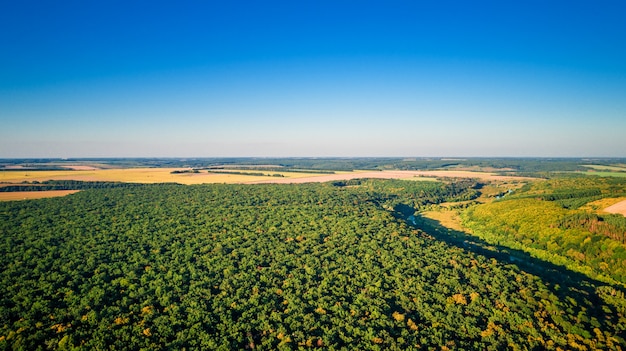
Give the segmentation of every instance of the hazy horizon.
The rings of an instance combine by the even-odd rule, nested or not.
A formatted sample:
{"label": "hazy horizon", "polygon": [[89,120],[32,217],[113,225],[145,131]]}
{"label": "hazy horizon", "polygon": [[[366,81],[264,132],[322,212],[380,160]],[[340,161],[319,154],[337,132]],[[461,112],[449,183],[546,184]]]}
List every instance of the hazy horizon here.
{"label": "hazy horizon", "polygon": [[188,160],[240,160],[244,161],[255,160],[269,161],[282,160],[360,160],[364,159],[379,160],[426,161],[457,161],[461,162],[475,160],[541,160],[548,161],[552,160],[556,161],[571,160],[594,161],[601,161],[614,160],[621,161],[626,159],[626,157],[608,156],[590,156],[586,157],[572,156],[505,156],[469,156],[465,157],[445,156],[287,156],[283,157],[269,156],[195,156],[188,157],[184,156],[168,156],[162,157],[156,156],[142,157],[111,156],[109,157],[0,157],[0,161],[38,161],[42,162],[46,161],[66,161],[71,162],[119,160],[177,160],[181,161]]}
{"label": "hazy horizon", "polygon": [[278,1],[233,3],[209,2],[112,2],[100,3],[69,1],[37,4],[10,2],[0,3],[0,44],[5,54],[0,57],[0,158],[243,157],[564,157],[591,158],[626,157],[626,33],[626,4],[618,1],[580,2],[469,3],[446,1],[435,4],[400,1],[385,2],[315,1],[296,2]]}

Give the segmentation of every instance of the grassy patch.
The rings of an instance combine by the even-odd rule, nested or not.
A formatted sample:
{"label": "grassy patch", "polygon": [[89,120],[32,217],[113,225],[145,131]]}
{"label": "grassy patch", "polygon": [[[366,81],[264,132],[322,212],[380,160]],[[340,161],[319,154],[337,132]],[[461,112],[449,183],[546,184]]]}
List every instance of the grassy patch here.
{"label": "grassy patch", "polygon": [[607,177],[626,177],[626,172],[621,172],[601,171],[589,171],[587,172],[582,172],[582,174],[594,176]]}
{"label": "grassy patch", "polygon": [[585,167],[590,168],[596,170],[613,171],[622,172],[626,172],[626,167],[619,165],[612,166],[602,165],[582,165]]}
{"label": "grassy patch", "polygon": [[626,197],[620,197],[618,198],[606,198],[590,202],[585,205],[580,207],[580,209],[597,213],[601,214],[602,213],[607,213],[603,210],[606,208],[622,201],[626,200]]}
{"label": "grassy patch", "polygon": [[427,211],[420,213],[423,217],[435,220],[441,225],[447,228],[458,231],[463,232],[468,232],[468,229],[462,225],[462,221],[457,211]]}

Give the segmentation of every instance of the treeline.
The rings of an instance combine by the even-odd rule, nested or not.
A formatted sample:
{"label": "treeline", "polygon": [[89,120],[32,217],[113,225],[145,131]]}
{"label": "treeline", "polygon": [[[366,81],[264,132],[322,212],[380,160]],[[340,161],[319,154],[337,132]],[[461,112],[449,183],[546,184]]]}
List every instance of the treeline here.
{"label": "treeline", "polygon": [[23,168],[0,168],[1,171],[6,172],[22,172],[27,171],[31,172],[44,171],[67,171],[68,169],[60,166],[42,165],[23,165]]}
{"label": "treeline", "polygon": [[601,216],[594,213],[577,213],[569,214],[558,220],[558,227],[566,229],[578,229],[583,228],[590,232],[590,233],[602,235],[626,244],[626,217],[620,214],[604,214]]}
{"label": "treeline", "polygon": [[187,169],[183,170],[176,170],[169,172],[172,174],[190,174],[188,173],[195,174],[199,173],[201,172],[197,169]]}
{"label": "treeline", "polygon": [[331,184],[275,185],[147,185],[125,188],[88,190],[63,198],[0,203],[0,349],[42,350],[47,349],[148,349],[152,350],[187,349],[227,350],[234,349],[357,349],[361,350],[452,349],[477,350],[526,349],[620,349],[626,346],[623,336],[626,312],[623,291],[609,286],[594,286],[584,293],[544,281],[513,266],[458,247],[449,246],[395,218],[386,207],[388,200],[408,198],[422,204],[418,194],[431,194],[431,200],[462,197],[472,186],[424,182],[365,180],[355,187],[338,187]]}
{"label": "treeline", "polygon": [[472,167],[482,167],[500,169],[504,172],[526,172],[530,174],[535,174],[549,172],[561,172],[584,171],[588,169],[581,165],[595,163],[620,163],[625,159],[588,160],[569,158],[470,158],[460,159],[434,158],[417,158],[286,158],[250,159],[210,160],[217,164],[231,165],[240,164],[276,164],[288,168],[323,170],[350,171],[359,169],[366,170],[385,170],[389,169],[412,170],[429,170],[459,167],[463,168]]}
{"label": "treeline", "polygon": [[207,172],[217,174],[232,174],[237,175],[258,176],[265,176],[280,177],[284,177],[284,175],[280,174],[266,174],[262,172],[247,172],[243,171],[217,170],[210,170]]}
{"label": "treeline", "polygon": [[547,201],[552,201],[569,199],[580,198],[587,198],[596,197],[602,194],[600,188],[592,188],[590,189],[559,189],[547,195],[542,196],[541,199]]}
{"label": "treeline", "polygon": [[64,190],[104,189],[136,187],[138,184],[131,183],[115,182],[88,181],[66,180],[49,180],[40,182],[36,181],[28,182],[24,182],[18,185],[14,185],[0,186],[0,192],[12,192],[35,191]]}
{"label": "treeline", "polygon": [[[252,170],[270,172],[278,172],[301,173],[324,174],[336,174],[336,172],[331,170],[311,169],[300,169],[284,167],[276,167],[260,166],[248,165],[244,166],[240,165],[233,165],[229,168],[240,168],[248,170]],[[209,170],[210,172],[214,170],[221,170],[226,168],[224,167],[215,166],[208,168],[203,168]]]}
{"label": "treeline", "polygon": [[314,170],[320,172],[399,169],[406,170],[428,170],[460,167],[465,168],[471,167],[500,169],[503,173],[510,172],[547,176],[552,172],[588,171],[583,165],[597,165],[626,164],[626,159],[609,158],[605,159],[547,158],[467,158],[461,159],[439,158],[393,158],[362,157],[358,158],[184,158],[180,159],[172,158],[117,158],[75,159],[6,159],[0,160],[0,166],[4,165],[8,166],[26,164],[35,168],[48,167],[46,164],[54,163],[53,169],[65,164],[71,165],[78,163],[83,164],[91,162],[118,167],[162,167],[202,169],[211,168],[244,166],[253,168],[260,165],[276,165],[274,171],[299,171]]}
{"label": "treeline", "polygon": [[590,202],[604,198],[610,194],[603,195],[600,189],[593,188],[591,189],[563,189],[541,197],[542,200],[549,201],[554,201],[564,208],[571,209],[576,209]]}

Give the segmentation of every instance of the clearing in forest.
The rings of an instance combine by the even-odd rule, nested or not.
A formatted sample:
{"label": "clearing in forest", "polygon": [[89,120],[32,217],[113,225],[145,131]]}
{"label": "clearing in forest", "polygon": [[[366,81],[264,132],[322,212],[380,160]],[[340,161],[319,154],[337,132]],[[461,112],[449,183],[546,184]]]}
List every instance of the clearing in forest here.
{"label": "clearing in forest", "polygon": [[626,199],[604,209],[605,212],[607,212],[615,214],[621,214],[625,216],[626,216]]}
{"label": "clearing in forest", "polygon": [[457,211],[443,210],[438,211],[426,211],[421,214],[423,217],[431,219],[437,221],[442,226],[446,228],[458,231],[467,233],[469,230],[461,224],[462,222]]}

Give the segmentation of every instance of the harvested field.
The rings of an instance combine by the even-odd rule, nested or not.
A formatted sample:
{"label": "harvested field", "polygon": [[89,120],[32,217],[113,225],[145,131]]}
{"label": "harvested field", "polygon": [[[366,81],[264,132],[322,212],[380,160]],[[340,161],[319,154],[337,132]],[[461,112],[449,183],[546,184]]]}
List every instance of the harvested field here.
{"label": "harvested field", "polygon": [[[283,172],[269,171],[265,176],[253,175],[211,173],[204,171],[197,173],[180,173],[172,174],[171,171],[181,171],[181,168],[127,168],[125,169],[66,170],[53,171],[0,171],[0,183],[14,183],[54,180],[105,181],[113,181],[135,183],[178,183],[183,184],[228,183],[257,184],[271,183],[294,184],[316,182],[323,182],[354,179],[360,178],[399,179],[424,180],[430,180],[434,177],[477,178],[484,180],[511,180],[532,179],[527,178],[508,176],[502,176],[485,172],[457,171],[365,171],[339,172],[335,174],[319,173]],[[274,177],[266,175],[280,174],[283,177]]]}
{"label": "harvested field", "polygon": [[604,209],[605,212],[616,214],[620,214],[626,216],[626,199],[622,201],[617,203]]}
{"label": "harvested field", "polygon": [[257,179],[264,179],[267,177],[254,177],[238,175],[222,174],[212,174],[207,172],[199,173],[185,173],[173,174],[170,172],[180,170],[179,168],[127,168],[125,169],[74,170],[60,171],[22,171],[0,172],[0,182],[17,183],[24,181],[33,182],[31,181],[62,180],[95,181],[104,181],[136,183],[171,183],[190,184],[213,183],[239,183],[246,180]]}
{"label": "harvested field", "polygon": [[477,178],[483,180],[496,180],[533,179],[528,178],[509,176],[502,176],[491,173],[483,172],[461,171],[357,171],[348,173],[336,174],[327,174],[316,176],[312,176],[308,175],[304,177],[289,179],[280,178],[257,181],[246,182],[246,184],[279,183],[297,184],[302,183],[336,181],[363,178],[392,179],[407,179],[420,180],[420,176],[429,178],[436,177],[467,178]]}
{"label": "harvested field", "polygon": [[238,174],[212,173],[205,171],[198,173],[178,173],[172,174],[173,171],[181,171],[181,168],[127,168],[125,169],[64,170],[46,171],[34,171],[30,170],[18,171],[0,171],[0,183],[18,184],[25,181],[30,182],[36,181],[41,182],[49,180],[107,181],[111,181],[135,183],[176,183],[185,184],[222,183],[246,183],[265,180],[282,180],[287,178],[310,177],[321,176],[326,174],[287,172],[259,172],[271,175],[280,173],[283,177],[255,176]]}
{"label": "harvested field", "polygon": [[78,192],[79,190],[53,190],[49,191],[37,191],[15,192],[0,192],[0,201],[8,201],[23,200],[36,199],[56,197],[64,196]]}
{"label": "harvested field", "polygon": [[148,183],[175,182],[176,175],[169,173],[175,169],[165,168],[129,168],[127,169],[86,170],[34,171],[22,171],[0,172],[0,182],[7,182],[18,183],[24,181],[32,182],[32,181],[61,180],[100,181],[115,181],[137,183]]}

